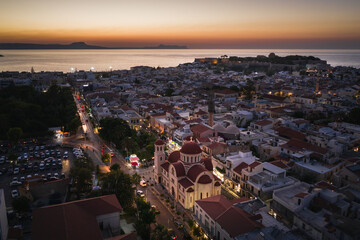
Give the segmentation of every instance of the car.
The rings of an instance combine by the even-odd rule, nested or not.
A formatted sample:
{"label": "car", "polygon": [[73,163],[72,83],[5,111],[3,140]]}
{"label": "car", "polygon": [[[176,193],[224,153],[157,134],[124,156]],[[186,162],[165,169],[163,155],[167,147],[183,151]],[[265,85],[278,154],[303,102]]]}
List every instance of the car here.
{"label": "car", "polygon": [[153,205],[151,207],[155,214],[160,214],[160,210],[155,207],[157,206]]}
{"label": "car", "polygon": [[11,195],[14,199],[15,198],[19,196],[18,191],[16,190],[12,190]]}
{"label": "car", "polygon": [[62,169],[63,167],[62,163],[60,163],[56,166],[58,166],[58,169]]}
{"label": "car", "polygon": [[65,177],[65,173],[61,173],[61,178],[64,179]]}
{"label": "car", "polygon": [[26,179],[28,179],[32,177],[33,176],[29,174],[29,175],[26,176]]}
{"label": "car", "polygon": [[18,177],[13,177],[12,181],[18,181]]}
{"label": "car", "polygon": [[174,230],[169,229],[170,239],[174,240],[177,239],[177,236]]}
{"label": "car", "polygon": [[52,176],[52,174],[50,173],[47,174],[47,179],[49,180]]}
{"label": "car", "polygon": [[20,182],[23,183],[25,182],[25,177],[23,176],[20,178]]}
{"label": "car", "polygon": [[147,185],[145,180],[141,180],[140,182],[140,186],[144,187],[148,186]]}
{"label": "car", "polygon": [[141,190],[137,190],[136,194],[137,192],[137,196],[141,197],[141,198],[145,197],[145,195],[143,191]]}
{"label": "car", "polygon": [[13,172],[13,174],[19,174],[19,168],[15,168]]}
{"label": "car", "polygon": [[58,173],[54,173],[54,177],[59,178],[59,174]]}
{"label": "car", "polygon": [[12,181],[11,183],[10,181],[10,187],[18,186],[21,185],[21,182],[16,181]]}

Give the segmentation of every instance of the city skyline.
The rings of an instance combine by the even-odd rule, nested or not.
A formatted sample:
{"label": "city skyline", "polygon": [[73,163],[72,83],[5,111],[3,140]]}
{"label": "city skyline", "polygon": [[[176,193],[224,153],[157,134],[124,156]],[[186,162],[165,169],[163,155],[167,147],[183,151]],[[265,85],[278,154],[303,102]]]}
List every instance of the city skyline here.
{"label": "city skyline", "polygon": [[107,0],[102,2],[81,0],[75,1],[52,2],[40,0],[30,1],[19,0],[3,2],[0,12],[0,42],[43,43],[59,43],[66,44],[78,41],[83,41],[89,44],[110,47],[135,47],[152,46],[160,44],[170,44],[185,45],[191,48],[360,48],[360,31],[358,27],[360,22],[360,16],[356,13],[360,7],[360,2],[353,0],[339,1],[333,0],[327,1],[323,0],[313,1],[308,0],[299,2],[291,1],[275,0],[270,2],[264,0],[253,2],[228,0],[224,1],[143,1],[136,2]]}

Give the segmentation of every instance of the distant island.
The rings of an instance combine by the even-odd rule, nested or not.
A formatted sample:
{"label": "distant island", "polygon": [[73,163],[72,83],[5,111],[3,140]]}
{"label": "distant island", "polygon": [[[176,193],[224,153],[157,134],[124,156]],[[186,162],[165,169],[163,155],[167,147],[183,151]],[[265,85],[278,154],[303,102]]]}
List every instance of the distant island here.
{"label": "distant island", "polygon": [[12,50],[21,49],[40,49],[38,50],[45,49],[187,49],[187,46],[169,45],[159,44],[161,45],[150,47],[137,47],[139,48],[133,47],[104,47],[100,46],[88,45],[84,42],[73,42],[75,43],[67,44],[68,45],[60,44],[41,44],[19,43],[0,43],[0,49]]}

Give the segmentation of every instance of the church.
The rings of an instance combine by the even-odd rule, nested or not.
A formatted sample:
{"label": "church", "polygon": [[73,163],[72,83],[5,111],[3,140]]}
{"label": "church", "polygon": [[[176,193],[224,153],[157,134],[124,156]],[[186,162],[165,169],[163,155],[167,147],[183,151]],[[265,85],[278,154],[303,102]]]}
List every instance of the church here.
{"label": "church", "polygon": [[179,151],[174,151],[165,160],[165,142],[159,139],[155,142],[154,163],[154,178],[156,183],[161,184],[185,209],[192,209],[196,200],[202,199],[221,194],[221,181],[217,177],[213,175],[213,166],[210,158],[202,158],[202,150],[198,144],[192,141],[186,142]]}

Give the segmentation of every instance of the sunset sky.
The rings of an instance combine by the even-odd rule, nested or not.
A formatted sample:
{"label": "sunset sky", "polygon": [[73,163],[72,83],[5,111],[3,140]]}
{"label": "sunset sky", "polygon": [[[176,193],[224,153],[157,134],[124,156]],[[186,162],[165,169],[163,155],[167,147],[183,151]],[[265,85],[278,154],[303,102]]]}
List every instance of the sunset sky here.
{"label": "sunset sky", "polygon": [[108,0],[0,0],[0,42],[45,43],[61,43],[66,44],[77,41],[83,41],[89,44],[113,47],[130,47],[153,46],[160,44],[169,44],[186,45],[190,48],[360,48],[360,0],[247,0]]}

